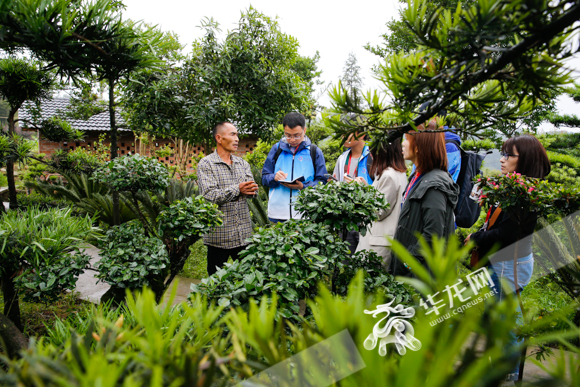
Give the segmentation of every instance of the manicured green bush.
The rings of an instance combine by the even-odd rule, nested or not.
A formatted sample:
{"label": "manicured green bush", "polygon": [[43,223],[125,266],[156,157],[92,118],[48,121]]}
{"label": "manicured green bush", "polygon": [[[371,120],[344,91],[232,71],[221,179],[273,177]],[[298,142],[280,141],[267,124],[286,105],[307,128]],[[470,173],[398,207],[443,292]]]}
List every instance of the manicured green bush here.
{"label": "manicured green bush", "polygon": [[387,209],[389,205],[373,186],[354,183],[343,183],[332,181],[324,185],[320,185],[301,190],[296,200],[295,209],[313,222],[327,225],[337,232],[354,231],[359,231],[362,235],[366,234],[367,228],[372,222],[378,219],[378,210]]}
{"label": "manicured green bush", "polygon": [[554,152],[548,150],[547,153],[551,164],[560,163],[563,165],[573,168],[577,170],[580,169],[580,158],[569,155]]}
{"label": "manicured green bush", "polygon": [[251,238],[251,242],[240,255],[241,259],[231,264],[227,264],[213,275],[203,279],[199,285],[192,286],[193,292],[205,295],[210,299],[218,301],[220,305],[246,305],[250,297],[257,298],[277,292],[280,299],[279,313],[286,318],[295,317],[299,310],[298,300],[314,297],[317,291],[317,282],[331,278],[337,265],[342,265],[341,260],[347,256],[348,245],[337,237],[328,226],[319,225],[306,221],[290,220],[265,229],[260,229]]}
{"label": "manicured green bush", "polygon": [[169,262],[168,254],[162,241],[158,238],[145,236],[144,230],[141,224],[135,221],[130,221],[119,226],[115,226],[108,230],[100,252],[101,259],[96,266],[99,271],[97,277],[115,287],[125,289],[140,289],[146,286],[154,287],[154,282],[159,280],[159,276],[166,273]]}
{"label": "manicured green bush", "polygon": [[559,162],[551,165],[551,170],[548,176],[546,177],[548,181],[559,183],[571,186],[580,185],[580,178],[578,175],[577,169],[561,164]]}
{"label": "manicured green bush", "polygon": [[168,239],[178,244],[182,241],[196,239],[191,244],[195,243],[202,235],[207,233],[214,228],[222,225],[222,221],[220,217],[221,213],[218,209],[217,205],[209,202],[201,196],[196,196],[195,198],[189,197],[176,201],[163,211],[162,211],[157,219],[160,234],[166,239]]}
{"label": "manicured green bush", "polygon": [[462,148],[465,150],[478,152],[482,150],[488,150],[499,149],[498,144],[490,139],[482,139],[480,140],[466,140],[462,142]]}
{"label": "manicured green bush", "polygon": [[77,148],[71,151],[61,150],[60,149],[54,152],[49,161],[51,170],[63,174],[90,174],[103,166],[104,160],[97,154],[81,148]]}
{"label": "manicured green bush", "polygon": [[241,260],[225,266],[209,278],[203,278],[201,284],[192,286],[192,290],[224,305],[237,305],[247,307],[250,297],[258,298],[264,295],[271,297],[273,292],[277,292],[280,302],[279,316],[298,320],[299,305],[298,300],[315,298],[318,290],[315,284],[323,280],[335,294],[345,294],[347,286],[358,271],[362,270],[365,274],[365,291],[372,292],[379,289],[401,302],[411,302],[410,293],[386,272],[375,253],[365,251],[349,258],[348,243],[342,240],[345,230],[360,230],[363,234],[370,223],[376,219],[379,208],[388,206],[374,187],[353,183],[331,183],[326,185],[308,188],[301,191],[296,202],[296,209],[304,213],[306,219],[298,221],[292,220],[266,228],[261,228],[249,239],[250,243],[240,255]]}
{"label": "manicured green bush", "polygon": [[368,293],[383,294],[386,298],[393,299],[396,304],[403,304],[408,305],[412,303],[412,296],[408,288],[401,283],[396,281],[393,276],[389,275],[384,268],[382,257],[379,257],[373,250],[362,250],[357,252],[347,260],[344,261],[340,273],[335,280],[334,287],[338,295],[346,296],[348,291],[348,287],[359,271],[363,274],[364,291]]}
{"label": "manicured green bush", "polygon": [[134,193],[143,190],[162,190],[169,185],[169,178],[166,166],[155,159],[142,156],[137,154],[119,157],[107,163],[93,173],[93,179],[109,185],[114,190],[120,192],[126,191]]}

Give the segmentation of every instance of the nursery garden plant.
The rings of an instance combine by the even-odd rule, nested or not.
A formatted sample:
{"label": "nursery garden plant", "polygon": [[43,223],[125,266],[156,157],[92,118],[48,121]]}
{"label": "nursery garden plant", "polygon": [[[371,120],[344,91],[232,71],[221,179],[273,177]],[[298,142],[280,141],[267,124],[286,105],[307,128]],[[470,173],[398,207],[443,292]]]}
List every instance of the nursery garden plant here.
{"label": "nursery garden plant", "polygon": [[[22,211],[10,211],[0,219],[0,271],[4,304],[3,312],[21,331],[23,326],[20,316],[19,298],[23,295],[25,300],[34,300],[48,303],[59,297],[64,290],[73,290],[79,274],[83,272],[88,264],[89,258],[82,250],[82,244],[84,240],[98,237],[99,229],[93,226],[93,221],[90,217],[74,216],[72,208],[40,210],[34,206]],[[11,338],[6,336],[8,326],[3,323],[0,330],[0,336],[9,342]]]}
{"label": "nursery garden plant", "polygon": [[289,319],[298,319],[298,313],[304,314],[305,310],[300,310],[300,300],[311,299],[318,294],[318,283],[322,281],[330,286],[333,293],[345,295],[348,285],[358,270],[364,272],[364,284],[366,292],[382,291],[398,303],[408,303],[412,300],[410,292],[385,271],[378,256],[373,251],[362,251],[350,257],[347,243],[343,240],[346,230],[357,230],[364,234],[371,222],[377,219],[377,211],[388,205],[374,187],[359,184],[333,182],[301,190],[294,207],[304,215],[303,220],[291,220],[265,228],[259,228],[249,240],[249,245],[240,254],[240,260],[224,266],[213,275],[192,286],[192,292],[204,295],[222,305],[247,306],[251,298],[259,298],[277,293],[279,303],[278,314]]}
{"label": "nursery garden plant", "polygon": [[[94,172],[92,178],[109,186],[114,192],[130,194],[134,211],[138,214],[139,224],[131,222],[115,226],[107,232],[102,251],[103,260],[99,264],[99,277],[110,284],[111,288],[105,299],[113,298],[117,304],[125,298],[125,289],[140,289],[148,285],[155,293],[158,302],[171,282],[181,270],[190,254],[189,248],[206,233],[222,223],[217,205],[209,202],[200,196],[192,197],[193,190],[167,189],[173,187],[170,183],[167,168],[156,159],[135,155],[127,155],[110,161]],[[180,198],[168,193],[180,193],[184,196]],[[166,203],[163,199],[170,199]]]}
{"label": "nursery garden plant", "polygon": [[[27,299],[51,300],[74,285],[75,278],[87,263],[79,243],[97,236],[96,220],[113,225],[103,237],[100,277],[112,285],[118,305],[107,303],[56,322],[45,338],[27,340],[0,313],[3,348],[8,353],[0,359],[0,384],[9,386],[34,385],[164,386],[237,384],[287,360],[294,365],[282,374],[295,384],[317,386],[333,367],[317,368],[320,358],[301,364],[292,357],[345,331],[353,341],[352,352],[337,348],[332,362],[357,353],[366,365],[338,382],[346,386],[463,386],[477,384],[483,387],[499,385],[512,365],[514,353],[504,353],[501,344],[513,328],[513,300],[499,302],[494,297],[438,323],[421,305],[421,300],[463,279],[456,269],[469,250],[454,239],[423,244],[422,252],[432,271],[427,271],[396,243],[392,246],[418,276],[403,284],[385,273],[376,254],[362,251],[349,259],[343,238],[345,230],[365,232],[379,208],[387,205],[371,187],[334,183],[302,191],[295,205],[305,219],[258,229],[239,261],[229,264],[194,288],[188,304],[159,306],[160,298],[189,255],[189,248],[213,227],[221,224],[216,206],[195,195],[194,184],[169,180],[166,168],[154,160],[139,157],[118,158],[97,168],[84,169],[85,175],[72,177],[55,190],[75,204],[74,209],[11,211],[0,220],[0,258],[5,314],[16,313],[19,293]],[[335,116],[327,119],[331,127],[346,110],[367,114],[372,118],[346,131],[372,131],[379,141],[391,141],[446,107],[451,121],[473,116],[472,127],[482,124],[480,118],[507,119],[520,117],[570,79],[560,61],[571,54],[566,43],[580,14],[578,1],[536,2],[481,0],[451,9],[433,6],[424,1],[410,1],[402,17],[417,51],[388,56],[377,73],[392,94],[393,106],[384,106],[377,95],[366,95],[366,112],[340,87],[332,92]],[[102,0],[94,3],[54,1],[22,0],[0,2],[0,47],[30,47],[62,72],[75,76],[91,74],[110,83],[111,158],[116,156],[115,94],[122,76],[141,68],[158,69],[161,62],[153,53],[158,32],[123,20],[120,15],[121,3]],[[485,206],[499,202],[505,208],[524,206],[549,217],[564,216],[578,210],[578,188],[558,186],[514,176],[482,179]],[[415,338],[422,344],[402,354],[394,344],[387,344],[384,355],[364,345],[378,320],[372,310],[388,303],[412,309]],[[530,321],[518,332],[526,338],[525,345],[542,345],[555,342],[578,356],[580,349],[569,341],[580,336],[578,325],[568,321],[566,312]],[[574,242],[563,247],[562,236],[578,237],[578,222],[564,222],[550,242],[562,251],[568,248],[566,270],[548,266],[561,286],[577,301],[579,277]],[[534,385],[580,385],[577,360],[563,353],[546,370],[548,377]],[[0,139],[0,162],[10,164],[28,157],[29,144],[4,135]],[[415,115],[418,103],[433,101],[426,113]],[[55,136],[67,126],[52,121]],[[67,56],[84,59],[82,63],[61,60]],[[252,114],[264,118],[264,112],[252,107]],[[356,362],[346,362],[344,370],[353,370]],[[535,334],[555,325],[549,335]],[[61,164],[68,164],[68,155],[60,155]],[[122,218],[121,202],[130,215]],[[452,310],[447,304],[440,312],[450,314]],[[45,46],[52,39],[57,50]],[[128,55],[120,62],[115,54]],[[18,324],[20,317],[8,316]]]}

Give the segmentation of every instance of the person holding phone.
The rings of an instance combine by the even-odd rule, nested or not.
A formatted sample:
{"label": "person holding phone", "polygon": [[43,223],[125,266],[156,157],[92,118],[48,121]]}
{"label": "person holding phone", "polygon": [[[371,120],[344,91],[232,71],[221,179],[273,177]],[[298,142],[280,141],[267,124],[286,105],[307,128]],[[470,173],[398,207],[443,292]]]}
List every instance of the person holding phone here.
{"label": "person holding phone", "polygon": [[372,158],[369,147],[365,144],[368,139],[368,135],[359,135],[359,133],[354,133],[349,135],[343,145],[347,149],[338,159],[334,169],[333,176],[337,181],[343,182],[350,182],[358,178],[359,183],[363,181],[367,184],[373,184],[373,179],[369,173],[369,168],[372,162]]}
{"label": "person holding phone", "polygon": [[284,222],[290,219],[301,219],[301,214],[294,210],[293,201],[298,194],[300,190],[320,183],[325,184],[327,179],[323,176],[327,173],[324,157],[321,150],[313,144],[306,136],[306,123],[303,115],[295,111],[286,115],[283,120],[284,137],[272,147],[265,162],[262,172],[262,182],[264,186],[269,188],[268,217],[270,221],[275,223]]}
{"label": "person holding phone", "polygon": [[234,125],[228,122],[220,122],[213,129],[213,134],[216,141],[216,150],[211,154],[205,157],[199,162],[197,171],[200,194],[209,201],[218,205],[219,209],[223,214],[223,225],[204,235],[202,240],[208,249],[207,258],[207,271],[210,276],[230,258],[236,260],[247,244],[246,239],[250,237],[252,233],[250,214],[246,199],[258,193],[258,186],[254,181],[249,163],[243,159],[233,154],[237,149],[239,141],[237,129]]}

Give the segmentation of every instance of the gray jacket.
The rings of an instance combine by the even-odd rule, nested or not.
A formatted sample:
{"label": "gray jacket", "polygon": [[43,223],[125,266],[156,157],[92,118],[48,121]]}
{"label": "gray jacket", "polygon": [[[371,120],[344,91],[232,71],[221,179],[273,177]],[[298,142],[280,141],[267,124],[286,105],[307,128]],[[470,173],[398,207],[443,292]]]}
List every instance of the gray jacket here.
{"label": "gray jacket", "polygon": [[[420,245],[415,234],[419,233],[430,244],[434,235],[446,238],[455,232],[454,217],[453,211],[458,201],[459,188],[453,181],[449,173],[436,169],[424,175],[412,189],[402,207],[397,228],[394,239],[405,246],[409,253],[419,260],[423,265],[427,267],[425,260],[420,253]],[[410,270],[401,262],[397,259],[392,259],[390,270],[393,275],[413,276]]]}

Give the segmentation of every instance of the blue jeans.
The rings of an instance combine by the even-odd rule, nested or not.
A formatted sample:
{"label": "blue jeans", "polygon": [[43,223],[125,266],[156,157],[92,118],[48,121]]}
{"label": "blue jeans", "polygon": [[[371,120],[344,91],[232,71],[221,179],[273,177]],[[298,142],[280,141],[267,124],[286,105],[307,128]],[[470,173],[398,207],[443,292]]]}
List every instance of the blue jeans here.
{"label": "blue jeans", "polygon": [[[495,285],[498,292],[496,295],[500,301],[508,297],[516,297],[514,282],[514,263],[512,259],[508,261],[496,262],[491,263],[492,269],[491,274],[491,278]],[[534,261],[533,254],[517,259],[517,265],[518,287],[521,291],[530,281],[533,271]],[[518,340],[514,332],[511,331],[508,341],[504,347],[504,350],[513,350],[514,346],[519,346],[523,340]],[[523,319],[519,302],[516,302],[516,310],[518,314],[516,318],[516,324],[520,327],[523,323]],[[511,374],[515,374],[515,378],[519,373],[519,353],[517,364]],[[502,281],[507,282],[510,288],[502,289],[501,284]]]}
{"label": "blue jeans", "polygon": [[287,221],[287,220],[280,219],[276,219],[268,217],[268,220],[271,222],[275,224],[276,223],[283,223]]}

